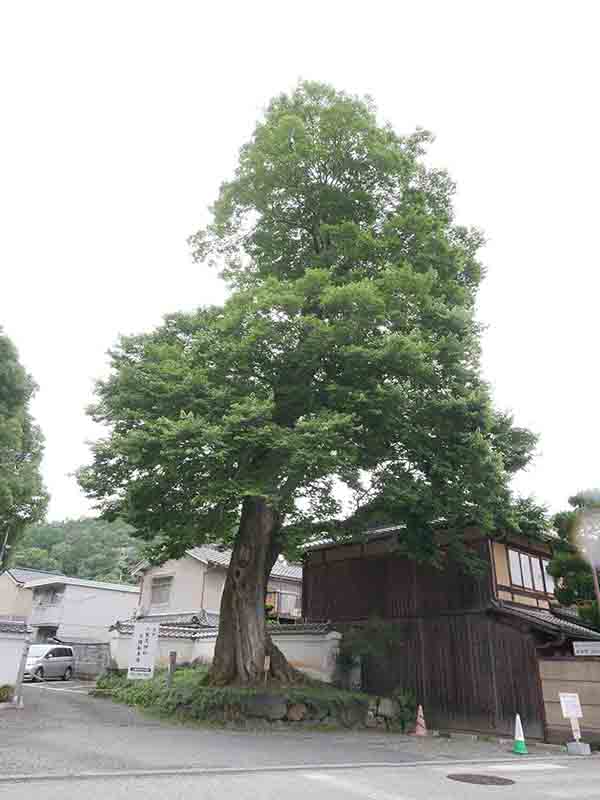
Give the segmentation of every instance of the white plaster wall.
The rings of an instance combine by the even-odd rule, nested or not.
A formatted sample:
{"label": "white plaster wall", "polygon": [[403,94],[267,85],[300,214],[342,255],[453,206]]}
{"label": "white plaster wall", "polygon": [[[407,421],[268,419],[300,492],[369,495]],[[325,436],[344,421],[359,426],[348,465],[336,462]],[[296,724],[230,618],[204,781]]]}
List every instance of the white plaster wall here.
{"label": "white plaster wall", "polygon": [[25,646],[27,637],[25,634],[11,634],[0,632],[0,686],[8,684],[14,686],[16,683],[23,650]]}
{"label": "white plaster wall", "polygon": [[[206,570],[206,566],[192,557],[187,556],[177,560],[170,560],[159,566],[150,568],[144,572],[140,595],[140,606],[145,613],[176,612],[186,612],[198,610],[202,608],[204,574]],[[168,604],[151,606],[151,586],[153,577],[172,577],[169,600]]]}
{"label": "white plaster wall", "polygon": [[[174,650],[177,654],[177,663],[191,662],[195,657],[193,653],[193,648],[194,642],[190,639],[181,639],[164,637],[160,637],[159,642],[159,651],[156,666],[167,666],[169,661],[169,652]],[[131,635],[124,635],[114,630],[110,641],[111,653],[111,657],[120,669],[127,669],[133,656],[133,644],[134,640]]]}
{"label": "white plaster wall", "polygon": [[216,613],[220,612],[221,599],[226,579],[227,571],[223,568],[213,567],[209,567],[206,573],[205,589],[204,596],[204,610]]}
{"label": "white plaster wall", "polygon": [[293,666],[315,678],[323,681],[330,682],[334,679],[336,666],[336,656],[338,651],[341,634],[337,632],[330,632],[326,634],[286,634],[279,636],[273,636],[273,641],[285,655],[287,659]]}
{"label": "white plaster wall", "polygon": [[32,600],[32,591],[17,584],[6,572],[0,575],[0,617],[26,620],[31,612]]}
{"label": "white plaster wall", "polygon": [[62,616],[56,637],[67,641],[71,639],[78,640],[85,639],[98,642],[109,642],[111,638],[109,628],[117,619],[130,619],[138,605],[138,593],[70,585],[66,585],[62,605]]}
{"label": "white plaster wall", "polygon": [[[325,634],[286,634],[273,637],[273,641],[281,650],[293,666],[320,680],[331,682],[335,674],[336,657],[341,637],[341,633],[332,632]],[[214,637],[195,640],[160,637],[159,642],[159,656],[156,665],[163,666],[168,665],[168,655],[171,650],[177,651],[177,663],[199,660],[209,663],[213,660],[216,637],[216,633]],[[128,667],[133,638],[115,631],[111,643],[111,655],[119,668],[124,669]]]}

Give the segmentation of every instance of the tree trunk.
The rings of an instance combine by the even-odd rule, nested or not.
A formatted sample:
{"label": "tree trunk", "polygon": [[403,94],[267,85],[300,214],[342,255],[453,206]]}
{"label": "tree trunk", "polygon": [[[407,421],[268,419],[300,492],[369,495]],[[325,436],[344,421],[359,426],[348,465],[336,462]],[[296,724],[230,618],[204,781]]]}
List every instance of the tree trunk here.
{"label": "tree trunk", "polygon": [[595,597],[599,614],[600,612],[600,585],[598,577],[598,573],[595,561],[590,559],[591,564],[593,581]]}
{"label": "tree trunk", "polygon": [[288,664],[284,656],[271,642],[266,630],[265,600],[269,575],[279,552],[278,537],[280,522],[277,512],[261,497],[247,497],[243,503],[240,524],[234,545],[221,602],[219,630],[210,677],[211,683],[216,685],[237,684],[255,684],[264,679],[265,656],[271,656],[271,675],[282,680],[293,680],[295,672]]}

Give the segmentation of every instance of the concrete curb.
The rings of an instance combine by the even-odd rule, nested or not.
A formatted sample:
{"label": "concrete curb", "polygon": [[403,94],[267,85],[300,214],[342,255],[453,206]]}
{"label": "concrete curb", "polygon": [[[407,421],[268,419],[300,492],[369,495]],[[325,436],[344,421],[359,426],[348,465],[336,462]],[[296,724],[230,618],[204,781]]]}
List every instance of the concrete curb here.
{"label": "concrete curb", "polygon": [[[499,737],[482,734],[462,732],[458,731],[454,732],[450,731],[433,731],[431,735],[435,738],[445,738],[458,741],[476,741],[489,744],[495,744],[504,746],[513,745],[513,739],[506,737]],[[528,741],[526,745],[530,748],[542,748],[558,752],[562,752],[566,753],[566,745],[561,744],[547,743],[539,741]]]}
{"label": "concrete curb", "polygon": [[[405,768],[441,766],[450,769],[456,766],[465,765],[508,764],[522,761],[524,757],[507,755],[495,758],[473,759],[454,759],[442,758],[430,760],[398,762],[330,763],[315,763],[250,767],[220,767],[178,768],[87,772],[75,773],[44,773],[0,775],[0,785],[14,783],[47,782],[128,778],[149,778],[179,776],[189,776],[208,777],[212,776],[317,771]],[[527,761],[541,763],[552,760],[552,756],[528,756]],[[570,762],[575,758],[586,758],[582,756],[569,757]]]}

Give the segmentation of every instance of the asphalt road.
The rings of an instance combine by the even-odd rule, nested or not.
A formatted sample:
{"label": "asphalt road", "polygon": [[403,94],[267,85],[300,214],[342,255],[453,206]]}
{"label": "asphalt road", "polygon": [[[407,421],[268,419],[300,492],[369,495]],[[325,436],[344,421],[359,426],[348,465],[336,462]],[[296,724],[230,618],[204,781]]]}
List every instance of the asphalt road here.
{"label": "asphalt road", "polygon": [[[39,794],[46,800],[84,795],[89,800],[110,795],[112,800],[139,798],[185,798],[306,800],[307,794],[332,800],[363,797],[367,800],[411,800],[415,798],[468,800],[498,793],[522,800],[542,798],[598,798],[600,794],[600,757],[574,760],[548,748],[531,748],[531,757],[512,756],[509,746],[456,739],[416,739],[373,732],[345,732],[325,733],[303,730],[252,733],[184,726],[158,721],[108,700],[89,697],[85,685],[51,683],[26,687],[24,710],[0,712],[0,800],[23,800]],[[496,787],[471,785],[452,781],[446,775],[462,771],[498,775],[515,780],[514,784]]]}
{"label": "asphalt road", "polygon": [[[113,800],[217,800],[306,800],[307,796],[332,800],[482,800],[489,797],[511,800],[597,800],[599,793],[599,765],[597,760],[560,759],[552,761],[523,764],[503,763],[481,765],[476,768],[449,764],[442,766],[406,766],[343,770],[308,770],[229,775],[210,775],[97,779],[73,779],[27,783],[0,783],[0,797],[4,800],[29,800],[36,795],[48,800],[61,800],[83,796],[88,800],[104,800],[108,796]],[[462,775],[467,771],[485,776],[501,777],[515,782],[504,786],[475,785],[455,782],[448,775]]]}

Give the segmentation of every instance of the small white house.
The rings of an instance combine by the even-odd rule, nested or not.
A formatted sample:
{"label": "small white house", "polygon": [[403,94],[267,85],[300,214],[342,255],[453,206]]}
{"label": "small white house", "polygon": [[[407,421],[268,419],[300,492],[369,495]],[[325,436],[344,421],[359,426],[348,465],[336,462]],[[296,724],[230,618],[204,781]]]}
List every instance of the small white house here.
{"label": "small white house", "polygon": [[[140,582],[138,618],[167,622],[172,621],[189,622],[198,620],[209,626],[218,625],[221,600],[231,556],[231,549],[214,546],[198,546],[187,551],[183,558],[170,560],[159,566],[152,566],[146,562],[140,563],[132,573]],[[302,615],[302,567],[298,564],[289,563],[281,558],[275,563],[269,578],[266,601],[271,610],[272,617],[282,622],[298,622]]]}
{"label": "small white house", "polygon": [[32,603],[32,591],[24,587],[30,582],[50,577],[63,576],[55,571],[38,570],[27,567],[11,567],[0,573],[0,620],[27,621],[31,613]]}
{"label": "small white house", "polygon": [[74,642],[110,642],[109,629],[116,619],[131,618],[138,605],[139,587],[60,576],[49,576],[28,582],[25,587],[33,592],[31,612],[27,622],[33,631],[31,641],[42,642],[55,637],[63,641]]}

